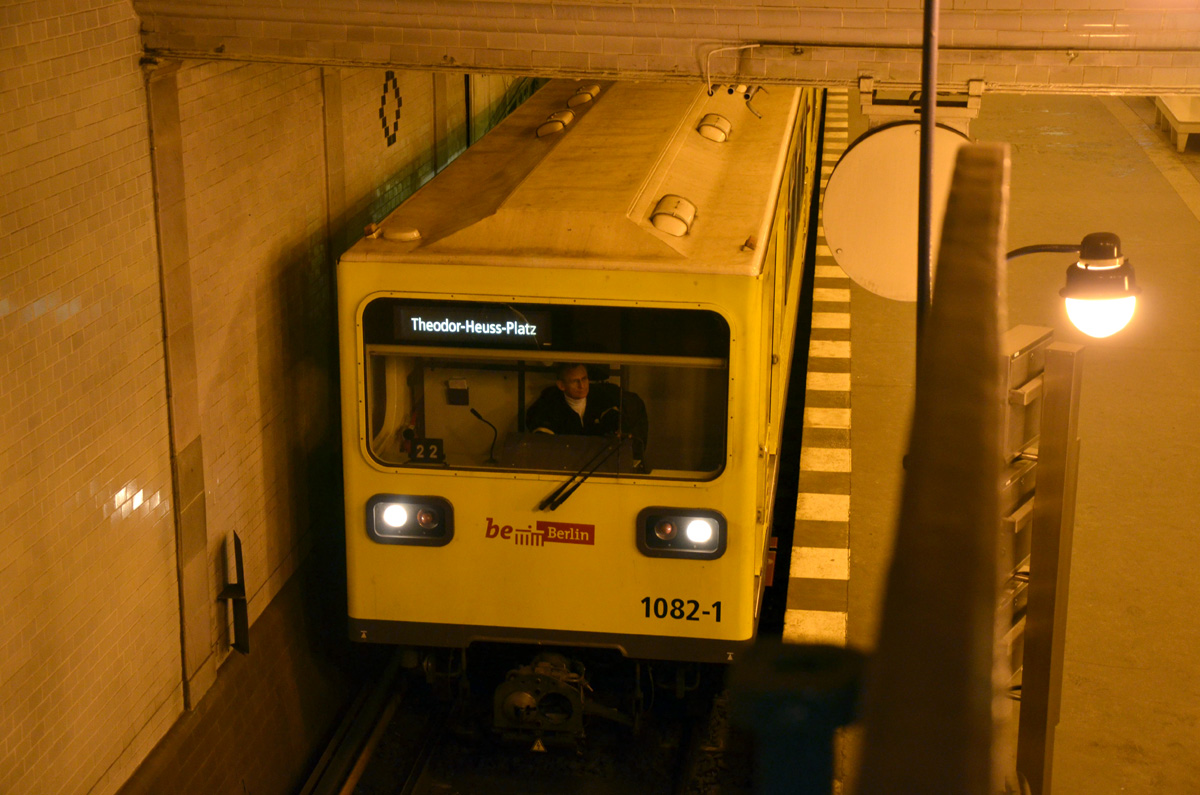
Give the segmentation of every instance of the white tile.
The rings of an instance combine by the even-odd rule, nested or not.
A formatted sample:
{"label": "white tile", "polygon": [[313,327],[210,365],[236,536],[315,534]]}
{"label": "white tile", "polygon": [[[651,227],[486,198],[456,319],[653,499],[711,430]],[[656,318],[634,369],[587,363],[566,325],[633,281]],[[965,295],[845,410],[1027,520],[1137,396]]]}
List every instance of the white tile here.
{"label": "white tile", "polygon": [[802,447],[800,465],[802,471],[823,472],[851,472],[851,450],[847,448],[836,448]]}
{"label": "white tile", "polygon": [[850,358],[851,354],[851,342],[845,341],[811,340],[809,348],[809,356],[820,358]]}
{"label": "white tile", "polygon": [[849,429],[851,425],[851,410],[844,408],[805,408],[804,413],[804,427]]}
{"label": "white tile", "polygon": [[823,494],[806,492],[800,492],[797,496],[797,520],[849,522],[850,495]]}
{"label": "white tile", "polygon": [[837,329],[845,329],[850,328],[850,313],[814,312],[812,316],[812,328]]}
{"label": "white tile", "polygon": [[849,580],[849,549],[843,548],[811,547],[793,547],[789,575],[793,578]]}
{"label": "white tile", "polygon": [[834,645],[845,645],[846,639],[847,616],[846,612],[801,610],[786,610],[784,618],[783,639],[784,643],[828,643]]}
{"label": "white tile", "polygon": [[813,293],[813,297],[815,301],[838,302],[843,302],[848,303],[850,300],[850,290],[845,288],[814,288]]}
{"label": "white tile", "polygon": [[806,388],[810,390],[825,391],[851,391],[850,373],[838,373],[808,372],[806,379]]}

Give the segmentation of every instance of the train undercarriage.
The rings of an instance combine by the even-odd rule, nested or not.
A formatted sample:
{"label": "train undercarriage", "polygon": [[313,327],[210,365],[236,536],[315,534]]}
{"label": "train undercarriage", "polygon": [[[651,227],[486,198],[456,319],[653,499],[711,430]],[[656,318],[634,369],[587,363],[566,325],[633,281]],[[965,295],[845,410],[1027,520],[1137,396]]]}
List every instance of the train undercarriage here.
{"label": "train undercarriage", "polygon": [[456,700],[461,718],[459,728],[470,731],[490,731],[501,738],[536,750],[581,743],[596,720],[623,725],[636,733],[647,713],[655,709],[701,714],[722,685],[726,666],[710,663],[630,660],[615,650],[477,643],[465,649],[412,650],[404,655],[407,666],[418,670],[443,698]]}

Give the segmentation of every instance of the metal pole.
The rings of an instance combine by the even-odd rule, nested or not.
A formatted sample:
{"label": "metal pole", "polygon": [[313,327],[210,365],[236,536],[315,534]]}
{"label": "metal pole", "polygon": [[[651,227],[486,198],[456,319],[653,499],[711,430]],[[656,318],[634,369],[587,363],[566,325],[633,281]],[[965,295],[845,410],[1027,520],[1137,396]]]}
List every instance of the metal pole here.
{"label": "metal pole", "polygon": [[932,204],[933,138],[936,127],[938,45],[938,20],[940,0],[925,0],[924,4],[920,146],[918,218],[917,324],[917,347],[919,356],[921,336],[931,300],[932,263]]}
{"label": "metal pole", "polygon": [[467,72],[464,76],[464,103],[466,108],[465,121],[466,147],[468,148],[475,143],[474,106],[472,86],[472,75]]}

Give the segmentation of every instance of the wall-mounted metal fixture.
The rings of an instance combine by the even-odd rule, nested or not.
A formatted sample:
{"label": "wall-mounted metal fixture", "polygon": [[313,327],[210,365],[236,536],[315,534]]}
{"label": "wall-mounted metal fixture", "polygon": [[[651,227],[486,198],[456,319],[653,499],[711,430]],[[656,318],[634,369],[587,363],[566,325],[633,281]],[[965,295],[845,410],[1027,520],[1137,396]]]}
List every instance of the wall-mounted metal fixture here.
{"label": "wall-mounted metal fixture", "polygon": [[232,648],[244,655],[248,655],[250,651],[248,625],[248,609],[246,596],[242,549],[240,538],[235,531],[233,535],[234,541],[234,563],[236,580],[226,585],[217,598],[230,602],[232,608],[234,628]]}
{"label": "wall-mounted metal fixture", "polygon": [[[704,67],[704,78],[708,96],[712,97],[718,87],[713,83],[711,77],[711,60],[712,56],[718,53],[734,51],[740,52],[757,48],[763,45],[759,43],[744,44],[720,47],[708,51],[705,56]],[[730,93],[735,93],[731,88]]]}
{"label": "wall-mounted metal fixture", "polygon": [[751,103],[755,96],[761,91],[766,91],[766,89],[761,86],[752,86],[742,93],[747,107],[757,118],[762,118],[762,114],[754,108]]}

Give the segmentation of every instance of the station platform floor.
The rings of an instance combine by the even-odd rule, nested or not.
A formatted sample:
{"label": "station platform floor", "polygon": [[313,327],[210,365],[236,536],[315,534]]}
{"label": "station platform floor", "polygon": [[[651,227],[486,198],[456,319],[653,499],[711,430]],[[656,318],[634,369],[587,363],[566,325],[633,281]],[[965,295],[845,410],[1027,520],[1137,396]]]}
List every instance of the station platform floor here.
{"label": "station platform floor", "polygon": [[[1012,261],[1007,274],[1008,325],[1052,326],[1056,340],[1086,345],[1080,423],[1081,448],[1061,708],[1052,760],[1053,793],[1200,793],[1200,519],[1200,324],[1195,306],[1200,288],[1200,139],[1178,153],[1165,132],[1156,128],[1153,97],[1021,96],[986,95],[968,133],[971,140],[1009,143],[1011,158],[1008,249],[1039,243],[1076,243],[1091,231],[1118,233],[1143,290],[1135,318],[1125,332],[1095,341],[1071,328],[1058,294],[1071,255],[1036,255]],[[878,297],[847,278],[820,239],[814,290],[814,314],[795,537],[791,557],[785,639],[845,643],[869,651],[874,644],[901,490],[913,391],[915,306]],[[827,179],[841,151],[867,129],[855,91],[829,93],[823,178]],[[852,734],[842,746],[840,790],[852,791],[856,742]]]}

